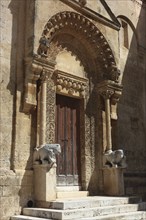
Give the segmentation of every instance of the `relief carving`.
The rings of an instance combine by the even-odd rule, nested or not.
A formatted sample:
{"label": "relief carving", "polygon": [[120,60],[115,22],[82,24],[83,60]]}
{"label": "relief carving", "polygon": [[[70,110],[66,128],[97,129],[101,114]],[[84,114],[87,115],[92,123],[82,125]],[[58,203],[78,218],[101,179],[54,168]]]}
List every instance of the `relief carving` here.
{"label": "relief carving", "polygon": [[56,98],[56,94],[54,81],[51,79],[50,79],[47,84],[47,97],[46,114],[46,142],[51,143],[53,143],[55,140],[55,112]]}
{"label": "relief carving", "polygon": [[111,98],[111,104],[116,105],[119,100],[120,97],[122,93],[122,88],[124,87],[120,84],[116,82],[109,80],[105,80],[103,81],[97,85],[97,92],[105,99],[109,98],[110,100]]}
{"label": "relief carving", "polygon": [[[51,59],[55,61],[55,57],[54,52],[56,49],[50,48],[54,45],[51,43],[55,43],[54,36],[57,36],[58,32],[62,32],[62,30],[65,34],[67,29],[74,37],[78,36],[83,39],[83,41],[87,42],[87,40],[89,44],[92,48],[92,52],[93,59],[97,58],[97,64],[95,65],[100,65],[101,69],[104,69],[104,75],[105,79],[113,80],[113,81],[117,82],[119,77],[120,72],[119,71],[116,64],[114,56],[110,47],[108,43],[105,38],[95,25],[89,20],[83,16],[75,12],[66,11],[64,12],[58,13],[51,18],[47,23],[43,31],[42,36],[40,39],[40,45],[38,49],[38,54],[42,57]],[[86,5],[86,0],[78,0],[82,7]],[[56,45],[56,48],[59,46],[60,45]],[[85,46],[86,48],[86,43]],[[88,46],[87,49],[88,51]]]}
{"label": "relief carving", "polygon": [[56,91],[59,93],[63,93],[68,94],[72,96],[77,96],[83,98],[85,95],[85,89],[87,85],[87,79],[85,78],[81,78],[76,76],[70,75],[70,74],[59,71],[56,71],[55,75],[56,77]]}

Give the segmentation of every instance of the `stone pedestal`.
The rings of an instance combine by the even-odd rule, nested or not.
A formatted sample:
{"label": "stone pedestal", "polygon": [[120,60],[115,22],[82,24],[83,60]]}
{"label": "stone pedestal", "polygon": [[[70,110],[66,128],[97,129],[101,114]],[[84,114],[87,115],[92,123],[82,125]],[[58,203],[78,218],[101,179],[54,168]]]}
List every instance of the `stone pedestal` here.
{"label": "stone pedestal", "polygon": [[124,179],[123,174],[124,168],[120,168],[112,167],[110,168],[104,168],[103,171],[104,188],[104,192],[106,195],[113,196],[120,196],[124,195]]}
{"label": "stone pedestal", "polygon": [[48,164],[44,164],[46,165],[34,165],[34,192],[35,200],[38,201],[46,202],[51,201],[56,199],[56,165],[53,165],[50,169],[50,165]]}

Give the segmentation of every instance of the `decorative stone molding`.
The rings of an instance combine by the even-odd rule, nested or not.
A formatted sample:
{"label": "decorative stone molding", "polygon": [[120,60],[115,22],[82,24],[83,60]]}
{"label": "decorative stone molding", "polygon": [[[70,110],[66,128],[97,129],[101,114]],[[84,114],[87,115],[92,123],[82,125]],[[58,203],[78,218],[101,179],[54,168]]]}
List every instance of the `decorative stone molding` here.
{"label": "decorative stone molding", "polygon": [[77,76],[71,75],[67,73],[62,72],[57,70],[54,74],[56,79],[56,92],[59,93],[64,94],[62,93],[72,96],[74,96],[78,97],[83,98],[85,94],[85,89],[87,85],[88,79],[79,77]]}
{"label": "decorative stone molding", "polygon": [[54,143],[55,139],[55,116],[56,100],[56,92],[54,80],[51,78],[52,79],[48,80],[47,85],[47,90],[46,107],[46,142],[49,143]]}
{"label": "decorative stone molding", "polygon": [[105,99],[110,99],[111,97],[114,93],[115,92],[111,89],[104,89],[106,90],[102,90],[99,92],[101,96]]}
{"label": "decorative stone molding", "polygon": [[[112,19],[110,19],[106,18],[99,13],[98,13],[95,11],[90,9],[90,7],[88,7],[87,3],[85,5],[85,7],[80,4],[79,1],[79,0],[59,0],[61,1],[69,6],[76,11],[93,20],[93,21],[101,23],[113,29],[118,30],[120,29],[120,27],[119,23],[114,15],[110,15]],[[108,10],[108,6],[107,5],[103,0],[102,3],[104,6],[106,10]],[[85,1],[87,2],[87,0],[81,0],[81,1],[85,2]],[[87,5],[87,8],[86,6]]]}
{"label": "decorative stone molding", "polygon": [[111,104],[115,105],[119,100],[120,97],[122,93],[122,89],[123,87],[122,85],[117,83],[110,80],[106,80],[98,84],[97,88],[97,92],[103,97],[106,98],[110,98],[111,100]]}
{"label": "decorative stone molding", "polygon": [[50,46],[52,42],[56,39],[59,34],[70,34],[77,38],[81,39],[82,38],[85,42],[85,47],[89,47],[86,45],[88,41],[88,43],[94,52],[93,58],[95,61],[95,57],[96,57],[98,65],[100,65],[100,69],[102,69],[104,73],[102,77],[105,79],[111,80],[117,82],[118,82],[119,75],[120,73],[116,65],[116,63],[111,49],[108,43],[103,35],[93,23],[89,20],[80,14],[79,14],[75,12],[65,11],[57,14],[52,17],[47,23],[42,34],[42,36],[40,40],[40,44],[38,50],[38,55],[45,58],[49,57],[50,59],[49,53],[53,51],[52,50],[50,51],[51,47]]}
{"label": "decorative stone molding", "polygon": [[35,57],[34,59],[29,59],[25,60],[26,73],[25,80],[25,90],[23,104],[23,111],[26,113],[30,113],[35,107],[36,109],[37,101],[36,99],[37,95],[36,96],[37,89],[37,83],[38,79],[43,80],[43,81],[48,79],[49,75],[50,77],[54,70],[55,63],[48,60],[46,60],[42,58]]}

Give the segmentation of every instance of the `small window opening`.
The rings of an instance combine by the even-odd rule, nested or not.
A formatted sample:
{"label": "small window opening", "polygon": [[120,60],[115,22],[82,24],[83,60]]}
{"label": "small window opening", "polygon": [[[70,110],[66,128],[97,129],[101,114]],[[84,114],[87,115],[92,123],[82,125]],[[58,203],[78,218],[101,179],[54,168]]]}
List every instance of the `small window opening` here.
{"label": "small window opening", "polygon": [[128,49],[129,48],[128,35],[128,24],[126,22],[122,21],[122,25],[120,26],[122,26],[123,38],[123,46],[127,48]]}

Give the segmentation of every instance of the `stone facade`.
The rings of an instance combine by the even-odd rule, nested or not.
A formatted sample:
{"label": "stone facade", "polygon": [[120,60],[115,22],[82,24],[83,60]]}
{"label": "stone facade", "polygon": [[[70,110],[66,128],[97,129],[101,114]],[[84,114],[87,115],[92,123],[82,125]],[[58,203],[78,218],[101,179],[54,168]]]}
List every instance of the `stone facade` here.
{"label": "stone facade", "polygon": [[104,195],[104,151],[123,149],[127,162],[127,167],[124,171],[124,181],[125,193],[129,195],[139,194],[146,198],[146,88],[146,28],[145,24],[146,14],[146,5],[144,1],[136,0],[119,0],[115,1],[91,0],[82,1],[74,0],[22,0],[20,5],[19,0],[1,0],[0,5],[1,29],[0,55],[1,67],[1,86],[0,95],[1,99],[0,118],[1,133],[0,154],[0,219],[5,220],[11,216],[20,213],[22,207],[29,206],[32,200],[35,205],[34,169],[33,164],[33,151],[35,147],[45,143],[55,144],[55,115],[56,93],[81,100],[80,130],[81,158],[81,184],[82,190],[87,190],[92,195]]}

